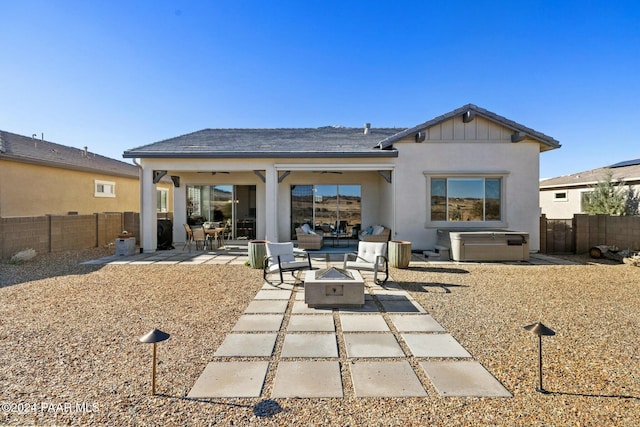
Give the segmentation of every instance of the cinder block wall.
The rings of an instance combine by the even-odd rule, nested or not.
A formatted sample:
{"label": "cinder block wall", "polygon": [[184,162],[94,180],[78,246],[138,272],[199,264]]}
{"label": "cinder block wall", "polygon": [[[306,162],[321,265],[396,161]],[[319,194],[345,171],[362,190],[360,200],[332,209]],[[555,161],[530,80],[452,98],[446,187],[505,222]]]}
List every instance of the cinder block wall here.
{"label": "cinder block wall", "polygon": [[97,233],[96,214],[92,215],[79,215],[57,216],[50,216],[51,220],[51,252],[83,249],[92,248],[97,246]]}
{"label": "cinder block wall", "polygon": [[126,230],[139,240],[139,213],[133,212],[110,212],[88,215],[51,215],[35,217],[0,218],[0,258],[9,258],[18,252],[31,247],[39,253],[73,250],[79,250],[106,245],[113,242],[122,231]]}
{"label": "cinder block wall", "polygon": [[636,216],[624,216],[590,215],[580,214],[574,216],[574,230],[576,242],[576,253],[587,253],[591,247],[601,245],[616,246],[622,250],[628,249],[635,250],[640,250],[640,217]]}
{"label": "cinder block wall", "polygon": [[32,248],[39,253],[43,253],[49,252],[49,217],[45,216],[40,216],[36,217],[0,218],[0,231],[1,235],[0,254],[3,258],[10,257],[16,253],[28,248]]}

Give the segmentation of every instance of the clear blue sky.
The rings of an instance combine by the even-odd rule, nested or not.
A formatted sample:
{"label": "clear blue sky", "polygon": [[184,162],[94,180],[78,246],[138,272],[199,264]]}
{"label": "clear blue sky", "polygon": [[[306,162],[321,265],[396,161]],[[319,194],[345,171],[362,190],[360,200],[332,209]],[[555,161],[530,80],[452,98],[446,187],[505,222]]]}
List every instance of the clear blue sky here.
{"label": "clear blue sky", "polygon": [[481,1],[375,1],[289,0],[240,1],[0,0],[0,129],[24,135],[41,134],[50,141],[121,159],[124,150],[205,128],[308,127],[335,125],[359,127],[370,121],[373,127],[411,127],[470,102],[554,137],[564,146],[541,156],[541,178],[563,175],[640,157],[640,139],[637,132],[640,91],[640,1]]}

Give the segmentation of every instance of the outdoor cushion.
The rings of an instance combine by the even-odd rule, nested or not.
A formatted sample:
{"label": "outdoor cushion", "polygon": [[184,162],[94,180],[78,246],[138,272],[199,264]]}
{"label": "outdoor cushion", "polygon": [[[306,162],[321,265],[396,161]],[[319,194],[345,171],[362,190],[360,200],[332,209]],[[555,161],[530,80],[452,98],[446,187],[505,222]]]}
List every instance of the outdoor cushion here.
{"label": "outdoor cushion", "polygon": [[373,229],[373,235],[377,235],[381,234],[384,230],[384,226],[380,225],[375,225]]}
{"label": "outdoor cushion", "polygon": [[359,259],[369,263],[375,263],[378,256],[386,256],[387,247],[387,243],[360,243],[358,247],[358,253],[357,255]]}
{"label": "outdoor cushion", "polygon": [[309,225],[310,224],[305,223],[300,227],[302,231],[306,234],[310,234],[311,229]]}
{"label": "outdoor cushion", "polygon": [[277,265],[278,260],[278,256],[280,256],[280,261],[283,263],[290,262],[294,262],[293,247],[293,242],[288,242],[284,243],[266,243],[267,256],[271,258]]}

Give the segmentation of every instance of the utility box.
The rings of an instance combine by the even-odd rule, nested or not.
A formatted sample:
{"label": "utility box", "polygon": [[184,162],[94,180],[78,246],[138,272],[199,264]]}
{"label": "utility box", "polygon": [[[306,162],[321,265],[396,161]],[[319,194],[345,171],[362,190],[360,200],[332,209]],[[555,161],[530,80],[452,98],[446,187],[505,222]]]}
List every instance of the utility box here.
{"label": "utility box", "polygon": [[136,252],[136,241],[135,237],[131,237],[127,238],[118,238],[115,240],[116,252],[116,256],[125,256],[134,255]]}

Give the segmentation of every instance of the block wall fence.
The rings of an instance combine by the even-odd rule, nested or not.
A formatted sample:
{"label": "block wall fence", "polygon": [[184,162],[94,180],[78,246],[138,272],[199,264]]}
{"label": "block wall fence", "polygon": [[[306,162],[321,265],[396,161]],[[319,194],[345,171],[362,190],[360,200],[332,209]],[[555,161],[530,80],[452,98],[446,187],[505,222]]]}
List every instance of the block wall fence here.
{"label": "block wall fence", "polygon": [[49,215],[33,217],[22,217],[0,218],[0,259],[9,258],[18,252],[31,247],[38,253],[42,253],[88,249],[113,244],[120,233],[125,229],[139,241],[140,224],[138,212],[106,212],[87,215]]}

